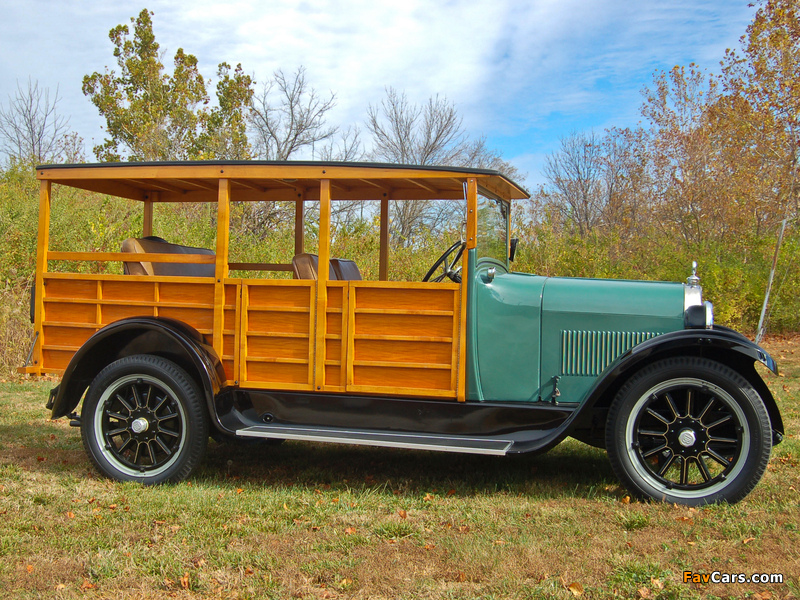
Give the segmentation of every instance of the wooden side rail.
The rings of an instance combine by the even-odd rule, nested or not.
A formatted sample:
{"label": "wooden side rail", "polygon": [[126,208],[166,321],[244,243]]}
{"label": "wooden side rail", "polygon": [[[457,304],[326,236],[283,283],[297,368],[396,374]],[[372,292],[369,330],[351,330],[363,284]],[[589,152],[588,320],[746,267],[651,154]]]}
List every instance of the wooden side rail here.
{"label": "wooden side rail", "polygon": [[215,264],[216,259],[215,255],[191,254],[143,253],[103,252],[47,252],[47,260],[101,261],[117,261],[128,262],[133,260],[145,262],[193,264]]}
{"label": "wooden side rail", "polygon": [[291,264],[265,263],[238,263],[230,262],[228,266],[230,270],[240,270],[263,271],[287,271],[291,272],[293,268]]}

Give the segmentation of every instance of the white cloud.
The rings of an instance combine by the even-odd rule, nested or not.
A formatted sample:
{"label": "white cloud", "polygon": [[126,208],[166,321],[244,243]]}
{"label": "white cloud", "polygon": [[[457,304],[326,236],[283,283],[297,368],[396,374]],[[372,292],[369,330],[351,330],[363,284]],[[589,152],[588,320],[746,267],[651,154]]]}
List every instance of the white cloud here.
{"label": "white cloud", "polygon": [[[437,93],[458,104],[470,133],[489,136],[489,143],[502,142],[507,159],[515,155],[535,157],[555,147],[555,140],[574,129],[635,124],[640,88],[650,82],[654,70],[694,61],[714,69],[727,46],[735,46],[753,12],[745,0],[642,0],[632,6],[628,0],[463,0],[383,2],[374,0],[233,0],[229,2],[153,0],[145,4],[155,12],[154,29],[168,64],[179,46],[198,57],[204,76],[213,78],[218,62],[240,63],[261,82],[278,68],[290,71],[304,64],[310,81],[320,92],[335,91],[339,102],[331,119],[344,125],[363,122],[367,105],[379,102],[387,85],[405,91],[412,101],[420,102]],[[41,86],[60,87],[64,111],[72,116],[72,124],[86,139],[102,139],[101,122],[93,106],[80,92],[82,76],[114,65],[107,33],[115,24],[126,23],[142,9],[141,2],[87,0],[79,4],[50,0],[29,0],[24,4],[1,0],[4,17],[0,27],[0,102],[15,89],[15,80],[38,79]]]}

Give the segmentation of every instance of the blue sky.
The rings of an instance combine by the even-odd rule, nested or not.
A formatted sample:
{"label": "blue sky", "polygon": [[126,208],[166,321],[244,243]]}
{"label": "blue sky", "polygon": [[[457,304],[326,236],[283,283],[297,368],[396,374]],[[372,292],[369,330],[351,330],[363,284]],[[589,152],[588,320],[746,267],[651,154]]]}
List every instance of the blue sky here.
{"label": "blue sky", "polygon": [[303,0],[298,2],[249,0],[175,2],[166,0],[126,1],[0,0],[0,102],[6,104],[19,82],[25,86],[29,77],[54,91],[58,86],[61,113],[70,117],[70,126],[85,139],[88,157],[92,146],[102,141],[102,120],[80,89],[83,75],[115,66],[108,31],[146,7],[154,11],[154,29],[168,65],[179,46],[198,57],[203,75],[213,78],[218,62],[239,63],[260,82],[278,68],[290,71],[305,65],[309,81],[321,92],[334,91],[338,104],[330,114],[331,124],[363,126],[368,104],[378,104],[387,85],[403,91],[416,103],[439,93],[457,105],[470,136],[486,136],[489,145],[526,173],[529,190],[541,181],[540,169],[546,155],[558,148],[559,139],[573,132],[637,125],[642,88],[651,83],[654,72],[693,62],[716,73],[726,48],[736,47],[754,13],[747,0],[459,0],[383,2],[379,0]]}

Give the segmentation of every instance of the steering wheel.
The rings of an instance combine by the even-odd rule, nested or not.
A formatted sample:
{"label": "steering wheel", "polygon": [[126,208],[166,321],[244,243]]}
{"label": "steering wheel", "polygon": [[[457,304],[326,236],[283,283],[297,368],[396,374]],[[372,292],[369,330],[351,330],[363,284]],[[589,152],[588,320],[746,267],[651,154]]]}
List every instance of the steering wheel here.
{"label": "steering wheel", "polygon": [[[428,282],[439,267],[443,265],[443,273],[433,279],[434,282],[440,282],[446,277],[457,283],[461,283],[460,267],[454,270],[452,267],[458,262],[461,257],[466,246],[466,240],[459,240],[454,243],[436,260],[422,279],[423,282]],[[455,256],[451,262],[448,261],[449,257],[455,252]]]}

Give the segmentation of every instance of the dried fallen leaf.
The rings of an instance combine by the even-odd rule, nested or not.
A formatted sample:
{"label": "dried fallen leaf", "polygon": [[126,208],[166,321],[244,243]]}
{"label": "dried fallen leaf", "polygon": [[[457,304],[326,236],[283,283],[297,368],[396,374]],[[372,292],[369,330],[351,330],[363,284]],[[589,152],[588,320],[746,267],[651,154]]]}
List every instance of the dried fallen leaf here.
{"label": "dried fallen leaf", "polygon": [[741,542],[745,545],[746,545],[755,540],[755,538],[754,537],[750,537],[745,539]]}
{"label": "dried fallen leaf", "polygon": [[75,518],[75,514],[73,512],[69,511],[68,513],[67,511],[67,516],[70,520],[71,519]]}
{"label": "dried fallen leaf", "polygon": [[467,578],[465,572],[463,571],[459,571],[455,579],[459,582],[465,582]]}
{"label": "dried fallen leaf", "polygon": [[189,573],[190,572],[185,572],[183,576],[180,579],[180,583],[182,588],[185,589],[189,589],[190,582]]}
{"label": "dried fallen leaf", "polygon": [[97,587],[96,584],[94,584],[85,579],[84,580],[80,587],[81,590],[85,590],[94,589]]}
{"label": "dried fallen leaf", "polygon": [[659,590],[663,590],[664,588],[664,584],[657,578],[651,578],[651,585],[655,588]]}
{"label": "dried fallen leaf", "polygon": [[620,502],[624,504],[630,504],[630,501],[631,499],[629,495],[627,495],[622,498],[621,498]]}
{"label": "dried fallen leaf", "polygon": [[236,491],[237,494],[239,494],[243,493],[244,489],[242,488],[237,488]]}
{"label": "dried fallen leaf", "polygon": [[406,511],[403,509],[399,509],[397,512],[397,514],[401,517],[399,518],[406,519],[407,517],[407,511]]}
{"label": "dried fallen leaf", "polygon": [[762,591],[764,592],[757,593],[753,595],[754,600],[771,600],[773,596],[771,592],[767,591]]}
{"label": "dried fallen leaf", "polygon": [[582,585],[578,582],[573,582],[567,586],[568,591],[570,591],[575,597],[580,596],[584,594],[584,589]]}
{"label": "dried fallen leaf", "polygon": [[456,494],[456,490],[454,489],[449,489],[446,495],[449,497],[450,497]]}
{"label": "dried fallen leaf", "polygon": [[429,543],[424,545],[424,549],[427,550],[432,550],[436,547],[435,544],[431,543]]}
{"label": "dried fallen leaf", "polygon": [[27,565],[26,569],[29,574],[33,572],[34,568],[32,565]]}
{"label": "dried fallen leaf", "polygon": [[356,533],[356,528],[354,527],[349,527],[344,530],[346,535],[352,535]]}
{"label": "dried fallen leaf", "polygon": [[252,575],[254,574],[254,570],[252,568],[248,567],[246,568],[245,569],[245,575]]}
{"label": "dried fallen leaf", "polygon": [[650,598],[650,591],[647,587],[643,587],[638,589],[638,596],[644,600]]}
{"label": "dried fallen leaf", "polygon": [[431,501],[435,499],[435,496],[429,493],[426,493],[425,497],[422,499],[425,501]]}
{"label": "dried fallen leaf", "polygon": [[45,457],[41,456],[37,456],[37,461],[39,462],[43,462],[47,459]]}

